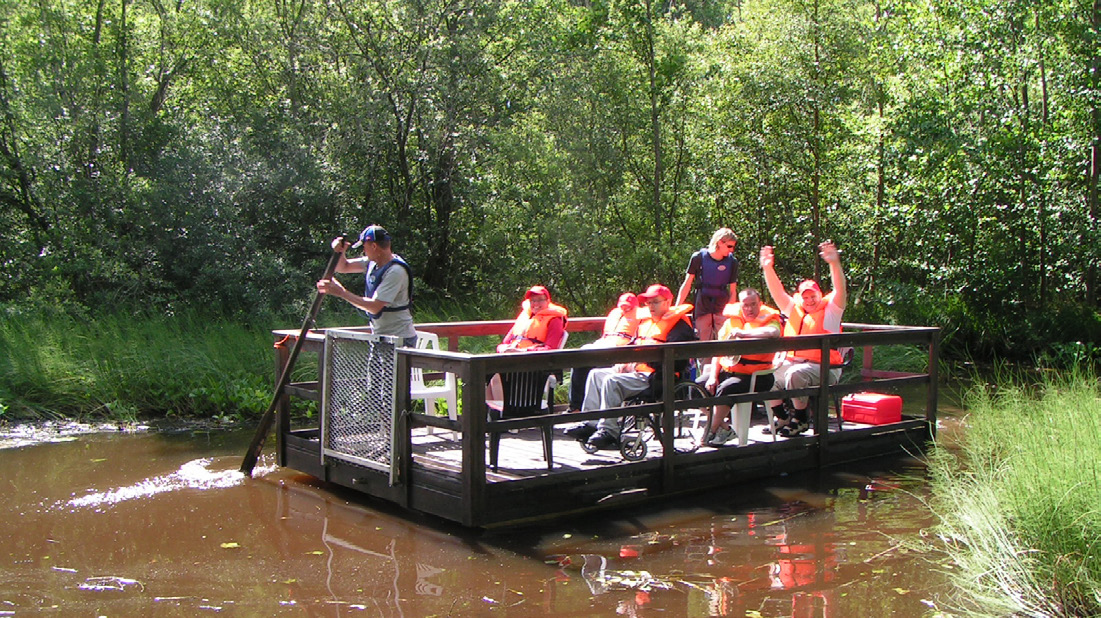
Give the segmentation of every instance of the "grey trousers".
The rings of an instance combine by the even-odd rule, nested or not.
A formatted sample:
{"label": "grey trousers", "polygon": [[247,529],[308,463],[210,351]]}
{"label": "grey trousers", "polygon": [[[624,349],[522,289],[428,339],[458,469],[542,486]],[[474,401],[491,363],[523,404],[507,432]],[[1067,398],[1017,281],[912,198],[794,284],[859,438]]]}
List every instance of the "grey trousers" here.
{"label": "grey trousers", "polygon": [[[617,373],[614,368],[598,368],[591,371],[586,379],[585,394],[581,410],[588,411],[620,407],[626,399],[643,391],[649,386],[650,373],[639,372]],[[615,437],[619,437],[619,425],[616,418],[603,418],[598,423],[596,429],[604,431]]]}

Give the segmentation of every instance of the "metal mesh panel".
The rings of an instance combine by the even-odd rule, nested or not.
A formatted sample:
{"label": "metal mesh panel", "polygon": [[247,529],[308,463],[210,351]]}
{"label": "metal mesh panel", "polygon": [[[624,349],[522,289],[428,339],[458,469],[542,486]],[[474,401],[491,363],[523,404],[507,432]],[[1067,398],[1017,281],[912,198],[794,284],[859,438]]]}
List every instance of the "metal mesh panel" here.
{"label": "metal mesh panel", "polygon": [[336,329],[326,331],[321,420],[322,430],[322,461],[329,457],[390,473],[390,481],[393,485],[395,471],[393,458],[396,382],[397,338]]}

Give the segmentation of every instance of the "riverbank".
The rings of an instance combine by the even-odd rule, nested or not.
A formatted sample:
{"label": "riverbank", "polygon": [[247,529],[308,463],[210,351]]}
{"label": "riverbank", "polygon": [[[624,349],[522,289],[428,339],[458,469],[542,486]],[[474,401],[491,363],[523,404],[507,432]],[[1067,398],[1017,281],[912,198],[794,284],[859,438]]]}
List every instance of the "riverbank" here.
{"label": "riverbank", "polygon": [[967,427],[957,447],[936,449],[931,456],[933,495],[930,506],[940,518],[935,549],[948,553],[958,590],[955,603],[968,615],[1095,616],[1101,614],[1101,479],[1101,393],[1096,376],[1074,373],[1061,377],[1052,377],[1038,386],[1023,386],[1020,377],[1003,375],[993,382],[998,388],[974,387],[965,401]]}
{"label": "riverbank", "polygon": [[129,434],[152,433],[167,435],[182,433],[199,434],[209,434],[215,432],[230,432],[252,429],[245,424],[225,422],[213,419],[192,418],[186,419],[174,418],[172,419],[156,419],[145,422],[100,421],[84,422],[72,420],[18,421],[0,420],[0,450],[45,444],[75,441],[83,437],[107,434]]}
{"label": "riverbank", "polygon": [[[155,419],[206,419],[223,423],[246,421],[260,417],[271,400],[274,383],[271,328],[300,325],[301,317],[269,316],[250,323],[188,311],[162,313],[153,310],[92,315],[55,308],[0,306],[0,421],[105,421],[125,423]],[[363,323],[362,315],[331,302],[318,326]],[[301,354],[293,376],[316,374],[316,354]],[[307,418],[316,413],[316,404],[297,401],[294,414]],[[436,318],[430,310],[420,310],[417,317],[430,321]]]}
{"label": "riverbank", "polygon": [[[300,319],[273,316],[250,324],[188,312],[109,313],[95,317],[49,308],[21,308],[0,306],[0,421],[105,421],[125,423],[155,419],[207,419],[223,423],[247,421],[259,417],[269,405],[274,384],[271,328],[295,325]],[[876,353],[877,367],[903,371],[923,371],[927,358],[917,347],[892,346]],[[318,326],[362,323],[363,316],[331,302]],[[296,364],[292,381],[316,374],[317,354],[303,353]],[[465,352],[491,352],[495,342],[488,338],[468,338],[463,342]],[[296,401],[293,413],[302,419],[316,415],[316,403]],[[425,322],[455,319],[422,307],[417,317]]]}
{"label": "riverbank", "polygon": [[108,315],[86,320],[60,312],[9,312],[0,314],[0,419],[67,420],[107,419],[124,423],[146,418],[201,417],[228,421],[262,413],[271,397],[271,332],[225,321],[210,320],[198,315]]}

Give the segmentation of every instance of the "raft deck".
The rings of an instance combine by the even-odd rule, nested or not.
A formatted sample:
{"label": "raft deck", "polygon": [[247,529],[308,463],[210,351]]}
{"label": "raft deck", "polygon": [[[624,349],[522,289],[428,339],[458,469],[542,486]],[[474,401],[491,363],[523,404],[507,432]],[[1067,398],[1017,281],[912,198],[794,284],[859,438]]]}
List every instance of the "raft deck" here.
{"label": "raft deck", "polygon": [[[322,459],[319,427],[291,427],[290,397],[320,400],[319,380],[289,384],[277,408],[277,464],[418,512],[427,513],[471,527],[491,527],[649,501],[776,476],[839,466],[856,460],[921,452],[935,436],[939,329],[845,323],[841,334],[767,340],[714,341],[600,349],[571,349],[520,354],[471,354],[459,352],[460,337],[501,337],[511,325],[511,321],[418,324],[418,330],[436,333],[448,345],[445,351],[398,349],[393,456],[396,475],[334,459]],[[672,393],[674,360],[728,355],[771,353],[781,350],[848,348],[862,349],[863,367],[849,367],[838,385],[782,392],[784,396],[813,395],[812,431],[788,439],[764,434],[765,421],[754,417],[745,446],[702,447],[693,453],[678,453],[653,437],[644,460],[625,462],[617,449],[588,453],[561,432],[578,421],[654,411],[667,429],[671,427],[674,409],[687,407],[669,398],[646,406],[567,414],[564,399],[546,414],[504,421],[488,421],[484,386],[487,376],[502,372],[549,370],[567,375],[572,366],[602,367],[621,362],[662,362],[665,393]],[[895,393],[905,387],[909,394],[924,387],[924,401],[906,401],[901,422],[873,426],[840,421],[834,398],[855,392]],[[449,372],[458,375],[462,412],[456,420],[410,411],[409,367],[421,367],[428,376]],[[927,350],[927,370],[923,374],[873,370],[872,350],[884,346],[913,346]],[[780,391],[701,400],[704,404],[760,401],[781,395]],[[571,318],[568,331],[600,333],[604,318]],[[501,432],[498,469],[488,467],[488,432]],[[321,330],[309,333],[303,350],[321,352],[326,335]],[[542,429],[549,426],[553,437],[549,466],[543,452]],[[276,346],[276,371],[282,368],[290,345]],[[297,337],[297,331],[274,331],[277,342]]]}

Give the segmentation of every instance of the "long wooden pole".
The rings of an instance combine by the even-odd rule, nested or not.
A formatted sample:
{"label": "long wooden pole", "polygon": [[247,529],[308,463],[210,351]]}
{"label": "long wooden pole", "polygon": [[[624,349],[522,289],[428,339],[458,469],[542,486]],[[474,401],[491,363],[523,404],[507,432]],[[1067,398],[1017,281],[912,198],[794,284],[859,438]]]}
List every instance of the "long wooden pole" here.
{"label": "long wooden pole", "polygon": [[[250,477],[259,458],[268,435],[275,419],[275,412],[298,356],[310,330],[313,326],[325,294],[317,292],[308,314],[304,320],[301,329],[288,358],[281,372],[275,388],[271,402],[261,419],[251,443],[244,457],[240,471]],[[341,253],[334,250],[322,279],[329,279],[334,275]]]}

